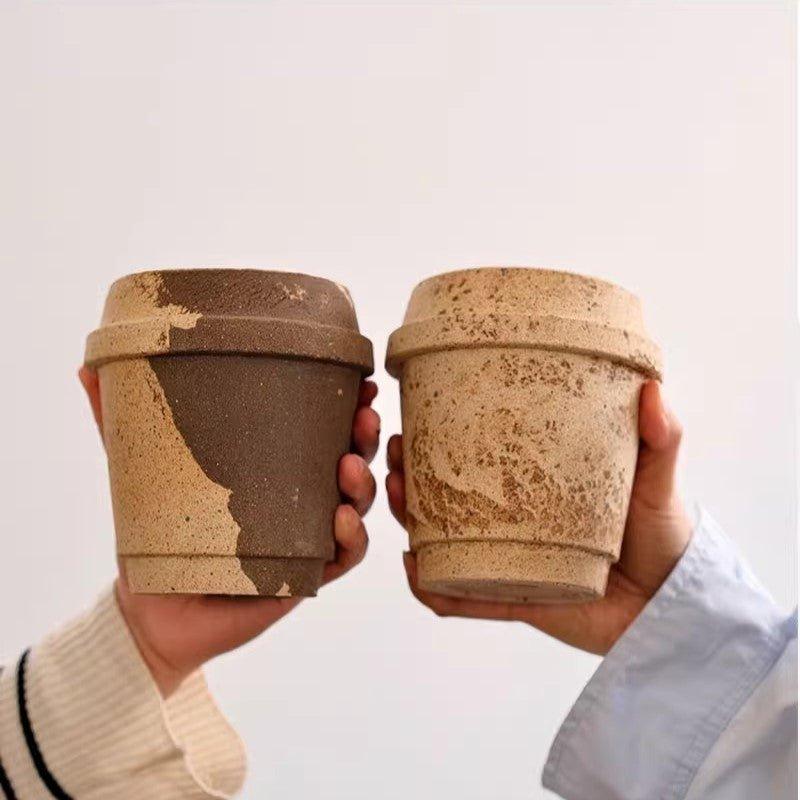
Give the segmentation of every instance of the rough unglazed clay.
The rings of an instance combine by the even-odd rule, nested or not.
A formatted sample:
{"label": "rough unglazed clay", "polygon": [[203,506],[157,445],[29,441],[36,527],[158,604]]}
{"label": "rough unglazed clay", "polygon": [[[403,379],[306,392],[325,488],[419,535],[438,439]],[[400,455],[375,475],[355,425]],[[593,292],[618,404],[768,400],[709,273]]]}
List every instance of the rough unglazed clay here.
{"label": "rough unglazed clay", "polygon": [[613,284],[576,274],[527,268],[484,268],[441,274],[419,284],[413,292],[402,327],[390,336],[386,367],[401,383],[408,530],[422,588],[450,595],[523,602],[587,601],[604,595],[610,564],[618,560],[638,448],[638,397],[643,381],[660,377],[660,351],[646,336],[638,298]]}
{"label": "rough unglazed clay", "polygon": [[252,270],[197,269],[137,273],[116,281],[109,291],[100,327],[88,336],[85,362],[99,371],[105,445],[108,459],[118,549],[133,591],[143,593],[199,593],[314,596],[321,582],[324,564],[335,555],[331,521],[338,501],[337,462],[348,448],[359,383],[372,369],[372,344],[360,334],[349,293],[334,282],[301,274]]}

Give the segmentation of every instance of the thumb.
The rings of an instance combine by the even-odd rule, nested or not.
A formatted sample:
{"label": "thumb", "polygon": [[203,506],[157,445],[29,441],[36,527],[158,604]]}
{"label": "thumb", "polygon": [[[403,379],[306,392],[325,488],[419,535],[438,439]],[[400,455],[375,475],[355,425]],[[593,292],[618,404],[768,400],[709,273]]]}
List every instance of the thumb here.
{"label": "thumb", "polygon": [[96,371],[88,368],[84,365],[79,370],[78,375],[81,383],[88,397],[92,411],[94,417],[102,436],[102,412],[100,396],[99,378]]}
{"label": "thumb", "polygon": [[633,493],[637,502],[654,509],[662,510],[669,507],[675,496],[677,462],[682,435],[682,428],[677,418],[666,406],[663,400],[660,384],[656,381],[649,381],[641,389],[639,410],[639,430],[641,441]]}

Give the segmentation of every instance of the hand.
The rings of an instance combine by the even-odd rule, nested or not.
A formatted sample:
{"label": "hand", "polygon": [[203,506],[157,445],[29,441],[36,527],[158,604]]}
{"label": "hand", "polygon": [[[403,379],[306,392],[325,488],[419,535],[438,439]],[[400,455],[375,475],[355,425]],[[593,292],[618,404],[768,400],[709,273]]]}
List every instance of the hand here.
{"label": "hand", "polygon": [[[226,597],[193,595],[155,595],[133,594],[129,588],[122,568],[115,588],[119,606],[139,649],[163,696],[168,697],[186,676],[212,657],[235,648],[254,638],[297,606],[303,598]],[[340,492],[351,501],[339,506],[334,516],[335,560],[325,566],[324,584],[337,579],[361,561],[367,552],[368,536],[362,520],[375,498],[375,481],[368,466],[378,449],[380,418],[370,405],[378,393],[376,383],[362,382],[352,428],[352,451],[339,461],[338,478]],[[98,426],[102,429],[99,383],[95,372],[83,366],[78,374],[88,396]]]}
{"label": "hand", "polygon": [[[640,397],[639,419],[640,447],[620,560],[611,568],[606,597],[589,603],[573,604],[523,604],[452,598],[421,590],[417,584],[416,561],[412,553],[404,553],[404,564],[412,593],[438,615],[525,622],[573,646],[598,654],[605,654],[630,625],[674,568],[691,538],[691,526],[677,491],[675,471],[682,432],[677,419],[663,404],[659,383],[651,381],[643,386]],[[392,513],[405,525],[405,498],[401,436],[395,435],[388,441],[387,454],[390,471],[385,481]]]}

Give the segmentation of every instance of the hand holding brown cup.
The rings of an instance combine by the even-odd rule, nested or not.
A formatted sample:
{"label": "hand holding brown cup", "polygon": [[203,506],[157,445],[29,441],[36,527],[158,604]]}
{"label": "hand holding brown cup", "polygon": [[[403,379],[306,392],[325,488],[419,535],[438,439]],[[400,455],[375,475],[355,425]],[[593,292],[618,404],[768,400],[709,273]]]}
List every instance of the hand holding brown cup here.
{"label": "hand holding brown cup", "polygon": [[[292,610],[302,601],[302,597],[226,597],[222,596],[134,594],[130,589],[121,561],[120,574],[116,588],[119,605],[139,649],[163,695],[167,696],[195,669],[215,656],[236,648],[257,636]],[[361,384],[357,408],[352,422],[352,451],[341,458],[338,468],[338,484],[344,500],[336,509],[332,526],[335,543],[335,558],[324,566],[323,585],[338,579],[363,560],[368,546],[368,536],[362,518],[369,510],[375,497],[375,481],[368,466],[377,451],[381,419],[370,406],[377,394],[377,386],[368,380]],[[95,372],[83,366],[79,374],[102,435],[103,425],[99,381]]]}
{"label": "hand holding brown cup", "polygon": [[[130,542],[154,542],[162,551],[144,554],[145,559],[177,561],[180,569],[138,569],[138,593],[131,587],[130,558],[140,567],[137,551],[121,547],[117,597],[123,614],[144,659],[165,697],[200,664],[253,638],[297,606],[304,595],[343,575],[365,557],[368,539],[362,519],[375,497],[375,482],[368,466],[378,447],[380,419],[371,407],[378,386],[360,378],[369,368],[370,344],[358,335],[347,291],[327,281],[278,273],[207,270],[200,273],[144,273],[115,285],[98,341],[91,341],[86,360],[98,369],[84,366],[79,373],[105,443],[116,451],[111,470],[115,517]],[[307,473],[325,488],[303,502],[316,510],[289,528],[296,533],[310,530],[322,549],[320,562],[293,591],[279,591],[304,572],[274,571],[265,584],[263,572],[251,575],[240,568],[217,575],[196,566],[218,557],[224,563],[241,562],[227,526],[206,515],[206,527],[190,528],[197,510],[209,510],[209,500],[228,501],[234,495],[208,477],[215,465],[193,463],[192,435],[174,421],[185,413],[181,405],[198,399],[192,394],[230,394],[230,404],[206,402],[209,425],[231,430],[226,416],[238,406],[255,426],[269,426],[282,417],[299,427],[315,413],[334,416],[336,435],[325,440],[325,430],[310,429],[307,448],[262,453],[278,474],[296,474],[304,462]],[[286,480],[264,488],[263,501],[276,500],[261,517],[249,516],[267,535],[285,496]],[[313,359],[286,359],[276,366],[277,353],[304,347],[296,338],[306,332],[323,367],[313,376]],[[231,356],[251,389],[256,382],[262,391],[248,394],[232,378],[226,359]],[[237,440],[217,439],[221,459],[237,458]],[[280,570],[292,550],[273,558],[268,534],[261,554]],[[192,480],[167,481],[164,467],[180,473],[183,468],[200,483],[192,494]],[[332,316],[335,324],[306,327],[312,315]],[[202,308],[210,303],[224,312],[202,322]],[[242,463],[239,477],[259,478],[251,463]],[[278,594],[265,597],[228,597],[215,594],[238,594],[241,586],[250,594]],[[292,380],[263,380],[271,370]],[[195,287],[195,297],[186,297],[186,280]],[[251,454],[261,439],[256,434],[247,448]],[[317,305],[302,306],[309,293]],[[338,329],[335,315],[351,333]],[[253,342],[253,325],[263,337]],[[211,552],[202,552],[203,542],[211,544]],[[249,425],[239,425],[240,434],[247,434]],[[173,302],[183,292],[184,304]],[[196,338],[183,339],[191,329]],[[170,583],[152,586],[166,577]]]}

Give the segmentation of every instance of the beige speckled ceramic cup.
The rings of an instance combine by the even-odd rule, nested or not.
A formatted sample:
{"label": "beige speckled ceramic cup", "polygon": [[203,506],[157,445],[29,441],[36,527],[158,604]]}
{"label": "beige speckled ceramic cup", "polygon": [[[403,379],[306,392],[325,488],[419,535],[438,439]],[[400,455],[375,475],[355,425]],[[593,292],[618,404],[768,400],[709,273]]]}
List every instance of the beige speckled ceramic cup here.
{"label": "beige speckled ceramic cup", "polygon": [[522,602],[585,601],[604,595],[610,566],[619,556],[638,448],[638,397],[644,380],[660,377],[660,351],[645,335],[639,299],[621,288],[601,280],[556,271],[521,268],[484,268],[441,274],[419,284],[413,292],[402,327],[390,336],[386,367],[401,383],[408,528],[411,547],[417,556],[419,583],[425,589],[449,595]]}

